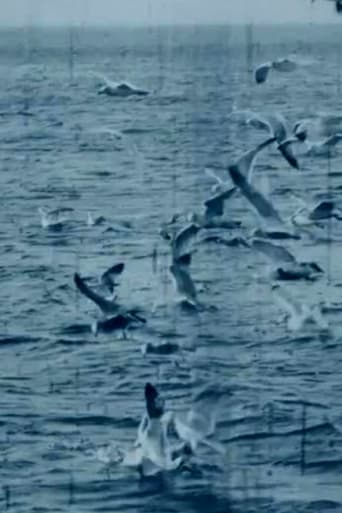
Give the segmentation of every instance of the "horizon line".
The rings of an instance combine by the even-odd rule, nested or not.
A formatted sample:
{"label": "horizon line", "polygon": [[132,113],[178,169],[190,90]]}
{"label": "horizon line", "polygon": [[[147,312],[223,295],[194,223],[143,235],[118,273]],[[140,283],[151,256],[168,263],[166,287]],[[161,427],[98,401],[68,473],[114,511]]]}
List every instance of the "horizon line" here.
{"label": "horizon line", "polygon": [[27,28],[36,29],[92,29],[133,28],[137,28],[141,29],[148,28],[156,28],[179,27],[183,28],[190,27],[228,27],[232,26],[239,27],[244,27],[250,25],[258,27],[269,27],[304,26],[312,25],[319,26],[325,26],[338,25],[342,20],[334,20],[322,22],[313,20],[303,21],[293,21],[255,22],[251,21],[241,22],[174,22],[145,23],[130,23],[126,22],[122,23],[102,23],[100,22],[91,24],[85,23],[43,23],[9,24],[0,24],[0,30],[27,29]]}

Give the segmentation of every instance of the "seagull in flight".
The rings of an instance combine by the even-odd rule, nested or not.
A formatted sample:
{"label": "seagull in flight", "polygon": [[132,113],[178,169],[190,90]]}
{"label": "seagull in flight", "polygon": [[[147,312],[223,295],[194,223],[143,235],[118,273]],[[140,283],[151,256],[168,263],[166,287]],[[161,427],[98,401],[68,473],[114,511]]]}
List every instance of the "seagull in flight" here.
{"label": "seagull in flight", "polygon": [[288,58],[280,58],[273,61],[269,61],[259,65],[256,69],[254,73],[255,80],[257,84],[265,83],[269,75],[270,70],[274,70],[280,72],[285,72],[287,73],[292,72],[297,69],[297,65],[295,61]]}

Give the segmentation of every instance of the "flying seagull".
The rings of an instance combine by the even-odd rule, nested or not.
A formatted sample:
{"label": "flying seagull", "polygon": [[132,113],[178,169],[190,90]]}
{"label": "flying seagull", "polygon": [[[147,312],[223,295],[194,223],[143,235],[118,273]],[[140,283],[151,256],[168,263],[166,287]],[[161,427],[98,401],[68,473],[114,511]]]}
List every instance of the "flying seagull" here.
{"label": "flying seagull", "polygon": [[257,67],[254,74],[255,80],[257,84],[261,84],[267,81],[270,70],[274,70],[280,72],[288,72],[286,73],[293,72],[297,67],[296,62],[288,58],[280,58],[273,61],[269,61],[262,64]]}

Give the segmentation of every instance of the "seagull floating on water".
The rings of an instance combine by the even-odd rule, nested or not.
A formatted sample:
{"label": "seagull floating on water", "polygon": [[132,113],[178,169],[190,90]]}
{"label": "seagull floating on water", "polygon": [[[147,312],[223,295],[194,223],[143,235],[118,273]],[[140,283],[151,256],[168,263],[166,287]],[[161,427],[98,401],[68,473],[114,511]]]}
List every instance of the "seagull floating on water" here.
{"label": "seagull floating on water", "polygon": [[70,219],[69,214],[74,211],[74,209],[65,207],[66,208],[60,208],[52,210],[47,210],[41,206],[38,210],[41,220],[41,224],[43,228],[57,231],[61,230]]}
{"label": "seagull floating on water", "polygon": [[113,82],[104,78],[105,84],[98,89],[98,94],[105,94],[109,96],[117,97],[140,96],[147,96],[149,93],[149,91],[137,88],[134,86],[126,82],[118,83]]}
{"label": "seagull floating on water", "polygon": [[331,219],[342,220],[342,210],[336,207],[336,203],[332,200],[323,200],[319,202],[315,205],[309,205],[298,195],[292,192],[292,195],[301,205],[291,217],[292,223],[296,226],[311,226],[315,225],[320,226],[321,222]]}
{"label": "seagull floating on water", "polygon": [[[276,269],[272,272],[273,279],[280,280],[297,280],[301,279],[312,280],[316,278],[323,273],[322,269],[316,262],[298,262],[294,255],[283,246],[277,245],[265,240],[259,239],[253,239],[250,245],[251,248],[260,252],[270,259],[274,263],[277,265]],[[277,267],[280,263],[282,267]]]}
{"label": "seagull floating on water", "polygon": [[123,459],[122,464],[137,467],[143,476],[152,475],[162,471],[171,471],[180,468],[183,460],[181,456],[175,457],[167,433],[170,417],[164,411],[164,402],[160,396],[155,386],[150,383],[146,383],[145,388],[145,398],[146,412],[143,416],[138,429],[137,438],[133,449],[126,454]]}

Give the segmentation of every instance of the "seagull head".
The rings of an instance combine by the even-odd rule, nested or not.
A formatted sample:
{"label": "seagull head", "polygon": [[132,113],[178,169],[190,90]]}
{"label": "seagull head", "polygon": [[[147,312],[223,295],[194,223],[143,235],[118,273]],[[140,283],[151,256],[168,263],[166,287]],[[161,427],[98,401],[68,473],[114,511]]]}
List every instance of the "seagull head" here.
{"label": "seagull head", "polygon": [[99,328],[98,323],[98,321],[94,321],[91,325],[91,331],[95,337],[98,335]]}
{"label": "seagull head", "polygon": [[159,396],[157,389],[152,384],[148,382],[145,386],[145,395],[146,407],[149,418],[153,419],[154,418],[159,418],[163,415],[164,411],[163,404],[163,400]]}

